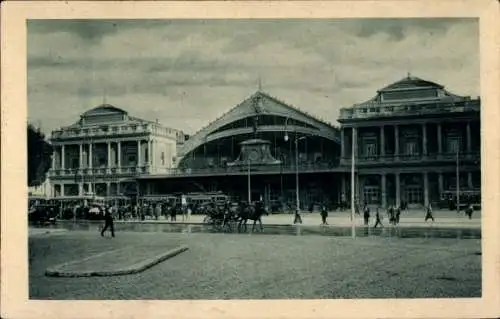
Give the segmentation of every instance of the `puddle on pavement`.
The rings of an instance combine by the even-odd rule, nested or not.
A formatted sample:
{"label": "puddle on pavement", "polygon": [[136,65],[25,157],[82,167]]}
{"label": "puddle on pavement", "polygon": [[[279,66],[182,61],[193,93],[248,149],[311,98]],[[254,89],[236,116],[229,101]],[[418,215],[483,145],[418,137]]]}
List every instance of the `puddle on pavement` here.
{"label": "puddle on pavement", "polygon": [[[356,227],[356,237],[368,237],[372,236],[379,237],[420,238],[445,238],[468,239],[481,239],[481,230],[476,228],[410,227],[390,227],[378,228]],[[204,224],[188,224],[180,223],[176,224],[139,222],[115,222],[115,229],[119,231],[144,232],[190,233],[224,233],[237,235],[240,234],[249,234],[252,230],[252,224],[248,225],[246,232],[238,232],[237,228],[224,230],[215,229],[213,226]],[[288,225],[264,225],[262,233],[257,226],[252,235],[280,235],[303,236],[314,235],[321,236],[344,237],[351,236],[351,227]],[[93,231],[98,232],[103,224],[99,222],[77,221],[79,222],[61,222],[55,225],[46,226],[46,228],[52,228],[83,231]]]}

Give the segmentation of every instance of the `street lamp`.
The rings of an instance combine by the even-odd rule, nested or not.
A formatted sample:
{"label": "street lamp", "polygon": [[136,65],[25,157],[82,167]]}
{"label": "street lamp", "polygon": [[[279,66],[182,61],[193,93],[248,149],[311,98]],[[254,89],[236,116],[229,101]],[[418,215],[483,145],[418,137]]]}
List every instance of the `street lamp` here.
{"label": "street lamp", "polygon": [[456,208],[457,214],[460,214],[460,182],[459,159],[461,140],[459,139],[457,140],[456,153]]}
{"label": "street lamp", "polygon": [[[296,212],[298,213],[300,210],[299,186],[299,171],[298,164],[299,160],[298,147],[298,142],[301,140],[306,138],[306,136],[303,136],[299,138],[297,137],[297,133],[295,131],[295,165],[296,185]],[[289,118],[288,117],[285,123],[285,131],[284,142],[288,142],[289,138],[287,128],[287,123]]]}
{"label": "street lamp", "polygon": [[251,202],[251,177],[250,162],[250,158],[248,155],[247,162],[247,171],[248,193],[248,203],[250,206]]}

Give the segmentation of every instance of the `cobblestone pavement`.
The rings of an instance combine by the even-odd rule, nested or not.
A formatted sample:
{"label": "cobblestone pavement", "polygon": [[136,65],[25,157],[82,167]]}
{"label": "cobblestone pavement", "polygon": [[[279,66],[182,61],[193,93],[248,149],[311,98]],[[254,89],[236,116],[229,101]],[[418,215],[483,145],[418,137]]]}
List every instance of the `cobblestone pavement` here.
{"label": "cobblestone pavement", "polygon": [[[97,233],[85,231],[70,231],[60,236],[29,238],[29,282],[31,299],[225,299],[338,298],[390,298],[481,297],[481,252],[480,240],[435,239],[361,238],[357,239],[313,236],[303,237],[269,235],[263,236],[228,234],[193,234],[120,232],[115,239],[101,238]],[[188,244],[190,250],[139,274],[116,277],[66,278],[53,278],[44,276],[45,268],[103,251],[129,246],[145,249],[150,245],[157,245],[163,242]]]}

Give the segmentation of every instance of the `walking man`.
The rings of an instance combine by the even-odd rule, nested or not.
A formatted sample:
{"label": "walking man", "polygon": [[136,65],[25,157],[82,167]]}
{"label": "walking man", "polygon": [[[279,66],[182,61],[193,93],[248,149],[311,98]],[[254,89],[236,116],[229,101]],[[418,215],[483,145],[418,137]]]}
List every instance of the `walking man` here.
{"label": "walking man", "polygon": [[159,201],[157,204],[156,202],[155,213],[155,220],[158,220],[159,216],[161,216],[162,210],[161,204]]}
{"label": "walking man", "polygon": [[[364,214],[364,224],[367,225],[369,224],[370,212],[370,210],[367,204],[365,202],[364,210],[363,208]],[[378,208],[377,211],[378,213]]]}
{"label": "walking man", "polygon": [[104,236],[104,232],[108,229],[108,226],[110,228],[111,236],[114,237],[115,237],[114,230],[113,218],[110,205],[105,210],[104,218],[105,222],[105,225],[101,231],[101,236],[105,237]]}
{"label": "walking man", "polygon": [[465,212],[469,219],[469,221],[472,217],[473,212],[474,210],[472,204],[469,204]]}
{"label": "walking man", "polygon": [[328,212],[325,204],[323,204],[321,208],[321,215],[322,221],[322,225],[328,225],[327,221],[326,220],[328,216]]}
{"label": "walking man", "polygon": [[401,211],[400,207],[397,207],[396,210],[395,221],[395,225],[398,225],[400,220]]}
{"label": "walking man", "polygon": [[300,213],[298,206],[295,211],[294,224],[298,223],[302,224],[302,221]]}
{"label": "walking man", "polygon": [[380,224],[382,228],[383,226],[383,225],[381,221],[381,217],[379,212],[379,208],[377,206],[376,211],[376,222],[374,226],[374,228],[378,228],[376,227]]}
{"label": "walking man", "polygon": [[428,219],[432,219],[433,223],[434,221],[434,217],[433,217],[431,204],[429,202],[429,204],[426,209],[426,213],[425,220],[426,223]]}

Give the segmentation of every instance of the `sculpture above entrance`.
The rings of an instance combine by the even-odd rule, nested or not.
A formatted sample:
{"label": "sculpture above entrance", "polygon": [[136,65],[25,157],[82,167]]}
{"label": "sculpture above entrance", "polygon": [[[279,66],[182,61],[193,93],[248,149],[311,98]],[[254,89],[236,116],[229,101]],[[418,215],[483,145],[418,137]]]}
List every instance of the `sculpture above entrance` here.
{"label": "sculpture above entrance", "polygon": [[253,168],[272,165],[280,165],[281,161],[274,158],[271,153],[270,148],[270,142],[265,140],[259,139],[252,139],[240,143],[241,148],[241,152],[236,161],[226,164],[231,167],[246,167],[249,165]]}

